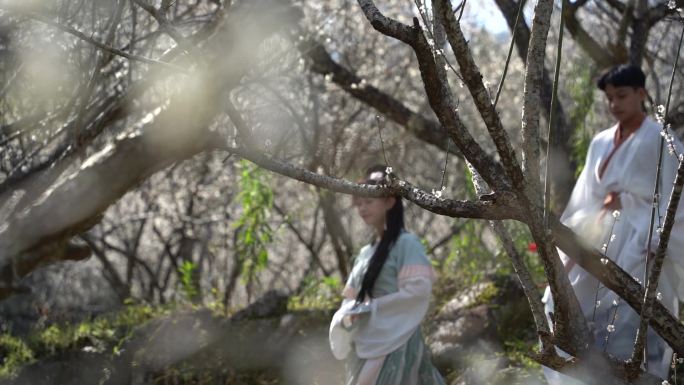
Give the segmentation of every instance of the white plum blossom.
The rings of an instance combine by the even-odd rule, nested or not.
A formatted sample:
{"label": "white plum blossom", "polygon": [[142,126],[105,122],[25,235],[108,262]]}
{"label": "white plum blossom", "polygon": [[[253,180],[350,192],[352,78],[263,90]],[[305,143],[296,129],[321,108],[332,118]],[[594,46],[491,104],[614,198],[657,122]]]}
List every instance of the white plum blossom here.
{"label": "white plum blossom", "polygon": [[369,179],[375,181],[382,181],[383,177],[383,173],[379,171],[377,171],[370,174]]}
{"label": "white plum blossom", "polygon": [[661,105],[658,105],[656,108],[656,119],[659,123],[663,124],[665,120],[665,106]]}
{"label": "white plum blossom", "polygon": [[444,187],[443,185],[440,190],[432,190],[432,195],[433,195],[437,198],[441,198],[443,194],[446,189],[445,185]]}
{"label": "white plum blossom", "polygon": [[660,301],[662,301],[663,297],[662,293],[660,292],[659,291],[656,295],[656,298]]}
{"label": "white plum blossom", "polygon": [[608,328],[606,328],[609,333],[611,333],[615,331],[615,326],[611,324],[606,327]]}
{"label": "white plum blossom", "polygon": [[601,260],[600,260],[603,265],[607,265],[609,260],[607,259],[609,258],[601,258]]}
{"label": "white plum blossom", "polygon": [[678,155],[677,152],[675,145],[675,140],[673,134],[669,131],[671,130],[671,126],[672,125],[668,124],[667,125],[663,125],[663,126],[660,133],[664,138],[666,142],[668,149],[668,153],[671,155]]}

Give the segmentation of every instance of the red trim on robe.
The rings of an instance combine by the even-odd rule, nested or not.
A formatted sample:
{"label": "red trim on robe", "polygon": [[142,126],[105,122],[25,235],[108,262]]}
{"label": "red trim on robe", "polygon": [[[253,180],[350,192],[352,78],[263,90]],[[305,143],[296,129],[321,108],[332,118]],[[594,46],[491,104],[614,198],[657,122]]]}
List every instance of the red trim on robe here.
{"label": "red trim on robe", "polygon": [[619,123],[615,133],[613,143],[614,141],[614,146],[607,157],[601,165],[599,169],[599,179],[601,179],[607,168],[611,159],[615,153],[621,146],[622,144],[639,130],[643,124],[643,119],[638,128],[633,131],[625,137],[622,136],[622,131]]}

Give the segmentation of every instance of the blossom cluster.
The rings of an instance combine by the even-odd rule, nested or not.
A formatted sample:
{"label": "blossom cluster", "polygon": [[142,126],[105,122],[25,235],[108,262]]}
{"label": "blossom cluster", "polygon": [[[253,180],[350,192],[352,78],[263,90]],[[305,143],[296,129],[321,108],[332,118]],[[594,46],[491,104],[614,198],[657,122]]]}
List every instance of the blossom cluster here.
{"label": "blossom cluster", "polygon": [[656,120],[662,124],[661,134],[664,138],[667,144],[668,149],[668,153],[673,156],[681,157],[677,152],[675,145],[675,140],[673,135],[671,132],[671,125],[665,123],[666,117],[666,108],[662,105],[658,105],[656,109]]}

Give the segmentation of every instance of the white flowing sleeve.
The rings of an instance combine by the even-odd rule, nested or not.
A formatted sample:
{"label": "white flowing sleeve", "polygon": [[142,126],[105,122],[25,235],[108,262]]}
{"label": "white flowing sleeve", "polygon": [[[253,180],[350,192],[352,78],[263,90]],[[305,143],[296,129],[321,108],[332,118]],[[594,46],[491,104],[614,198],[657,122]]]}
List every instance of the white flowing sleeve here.
{"label": "white flowing sleeve", "polygon": [[402,244],[403,264],[398,273],[398,291],[378,298],[374,298],[370,302],[371,312],[368,318],[360,320],[357,334],[355,335],[356,351],[359,357],[366,359],[384,356],[394,351],[406,343],[421,322],[428,310],[432,286],[436,275],[418,238],[410,234],[409,241]]}
{"label": "white flowing sleeve", "polygon": [[349,310],[351,310],[355,302],[355,299],[345,298],[340,307],[334,315],[331,322],[329,330],[329,340],[332,353],[335,358],[339,360],[342,360],[346,358],[350,352],[352,347],[353,335],[356,329],[351,328],[345,324],[345,318]]}
{"label": "white flowing sleeve", "polygon": [[341,360],[345,359],[351,351],[353,339],[357,325],[351,325],[351,318],[349,314],[354,308],[356,301],[357,291],[355,288],[359,279],[357,270],[353,269],[342,292],[343,300],[340,306],[333,316],[329,329],[329,341],[332,353],[336,359]]}
{"label": "white flowing sleeve", "polygon": [[[602,203],[603,197],[600,193],[596,191],[594,180],[595,174],[600,162],[600,155],[607,151],[607,145],[605,140],[599,136],[595,136],[590,143],[584,163],[583,168],[574,186],[568,202],[560,219],[565,224],[571,227],[575,227],[577,223],[584,220],[585,215],[581,213],[596,209],[595,205],[598,202]],[[579,212],[580,219],[576,218]]]}
{"label": "white flowing sleeve", "polygon": [[399,291],[376,299],[371,300],[371,312],[366,324],[359,328],[355,339],[357,355],[361,358],[374,358],[386,355],[394,351],[406,343],[415,330],[420,324],[428,309],[432,283],[431,279],[427,277],[415,277],[404,280]]}
{"label": "white flowing sleeve", "polygon": [[383,356],[390,353],[398,348],[406,342],[420,324],[428,309],[432,285],[433,275],[425,275],[408,277],[400,281],[400,291],[370,300],[370,314],[362,314],[360,319],[351,324],[349,314],[354,308],[355,300],[345,298],[340,307],[334,315],[329,330],[329,338],[331,350],[335,358],[339,360],[345,359],[352,350],[352,342],[356,342],[356,350],[360,358],[373,358]]}

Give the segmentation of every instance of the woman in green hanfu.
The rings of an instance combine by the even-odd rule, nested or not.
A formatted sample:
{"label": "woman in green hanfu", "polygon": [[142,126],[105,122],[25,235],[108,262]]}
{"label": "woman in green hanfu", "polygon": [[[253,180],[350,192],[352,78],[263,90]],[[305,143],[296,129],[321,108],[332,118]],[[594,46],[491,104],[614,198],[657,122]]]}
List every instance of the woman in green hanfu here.
{"label": "woman in green hanfu", "polygon": [[[363,247],[354,261],[354,265],[343,292],[344,299],[340,307],[333,317],[329,333],[330,345],[335,358],[346,361],[347,385],[444,385],[444,380],[430,361],[430,353],[424,343],[420,328],[420,324],[428,309],[432,286],[436,276],[431,264],[418,237],[404,229],[403,206],[400,197],[391,196],[380,198],[370,198],[354,197],[354,205],[364,222],[374,230],[375,238],[372,243]],[[369,168],[363,183],[370,184],[382,184],[387,175],[386,166],[374,166]]]}

